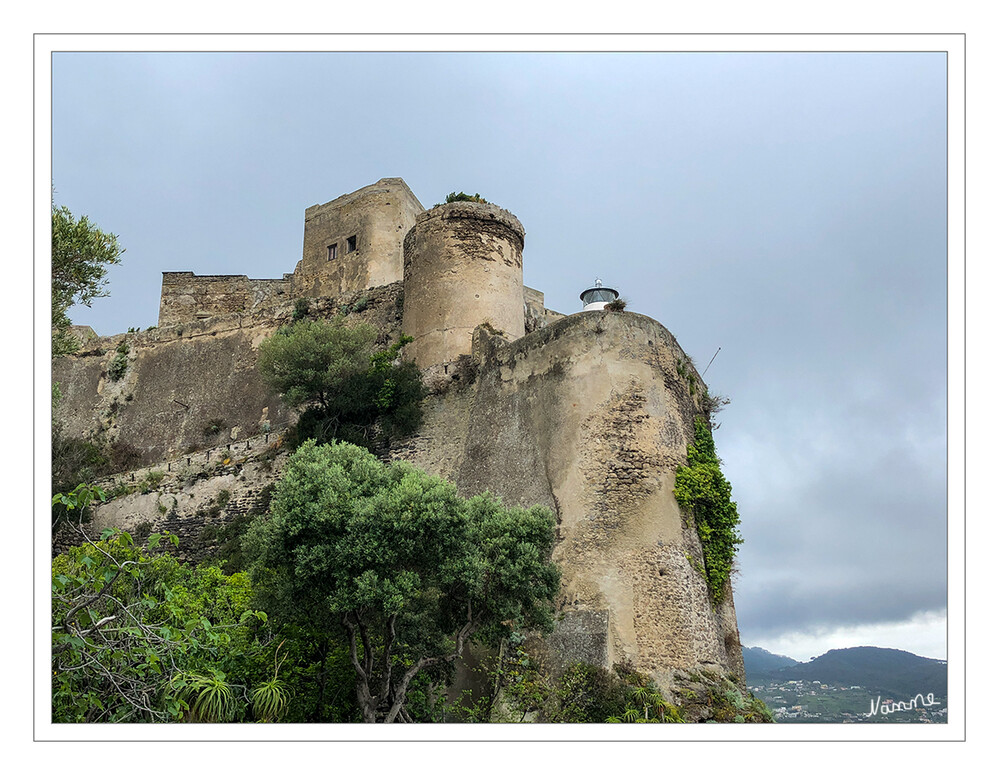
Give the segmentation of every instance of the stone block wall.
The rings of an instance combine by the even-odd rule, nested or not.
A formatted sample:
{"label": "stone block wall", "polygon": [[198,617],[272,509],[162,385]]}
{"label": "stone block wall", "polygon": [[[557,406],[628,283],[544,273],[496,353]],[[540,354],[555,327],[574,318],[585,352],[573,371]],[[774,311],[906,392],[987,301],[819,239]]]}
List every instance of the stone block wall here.
{"label": "stone block wall", "polygon": [[163,272],[158,326],[166,326],[239,313],[244,314],[257,312],[269,306],[285,302],[289,299],[292,285],[291,276],[287,275],[281,279],[251,279],[244,275],[196,275],[191,272]]}
{"label": "stone block wall", "polygon": [[[105,442],[114,442],[132,447],[144,465],[213,446],[218,440],[233,441],[256,435],[264,422],[276,431],[287,426],[298,416],[267,388],[257,370],[257,352],[261,342],[292,319],[293,304],[290,300],[253,314],[231,314],[138,332],[90,340],[83,350],[53,361],[53,380],[59,383],[62,397],[56,409],[56,418],[67,436]],[[365,322],[379,330],[378,346],[387,347],[400,336],[402,282],[337,298],[310,299],[309,316],[322,319],[345,315],[350,323]],[[112,379],[111,368],[121,346],[127,347],[127,367],[119,379]]]}
{"label": "stone block wall", "polygon": [[[227,442],[254,436],[265,422],[274,428],[286,426],[296,415],[265,385],[257,370],[257,347],[277,327],[274,323],[235,318],[227,320],[231,327],[223,328],[218,320],[206,331],[199,331],[196,324],[102,339],[94,349],[58,359],[53,363],[53,379],[59,383],[62,397],[56,409],[56,418],[66,436],[131,447],[143,465],[214,445],[223,434]],[[124,373],[116,379],[112,368],[123,342],[127,350]]]}
{"label": "stone block wall", "polygon": [[544,307],[544,293],[528,287],[524,287],[525,333],[531,333],[544,327],[566,316]]}
{"label": "stone block wall", "polygon": [[414,360],[421,369],[453,362],[460,356],[470,354],[472,331],[485,322],[508,339],[518,339],[525,334],[524,290],[522,264],[524,230],[516,216],[494,205],[466,202],[455,202],[438,206],[420,215],[404,241],[404,281],[405,287],[404,328],[416,340],[406,348],[406,357]]}

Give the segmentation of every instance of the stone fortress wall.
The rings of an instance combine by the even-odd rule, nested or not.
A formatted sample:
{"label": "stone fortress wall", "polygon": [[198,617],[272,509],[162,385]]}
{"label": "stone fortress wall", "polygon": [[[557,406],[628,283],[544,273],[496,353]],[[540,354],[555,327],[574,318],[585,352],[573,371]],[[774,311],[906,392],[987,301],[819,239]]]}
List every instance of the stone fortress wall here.
{"label": "stone fortress wall", "polygon": [[[294,304],[289,297],[282,303],[251,314],[234,313],[154,328],[146,331],[102,337],[87,337],[79,352],[53,362],[53,380],[59,383],[61,395],[55,418],[69,437],[98,438],[128,447],[144,466],[212,446],[219,432],[232,441],[254,435],[263,427],[284,428],[298,416],[267,388],[256,369],[258,344],[292,319]],[[313,314],[321,317],[347,313],[351,321],[371,323],[380,333],[379,344],[386,346],[400,335],[402,282],[338,298],[310,299]],[[127,348],[127,368],[118,380],[108,376],[120,347]]]}
{"label": "stone fortress wall", "polygon": [[174,325],[222,315],[257,312],[296,298],[343,297],[370,288],[381,287],[403,280],[402,241],[424,207],[401,178],[385,178],[376,183],[321,205],[313,205],[305,211],[303,256],[292,273],[285,273],[281,279],[251,279],[244,275],[196,275],[188,271],[163,272],[159,326]]}
{"label": "stone fortress wall", "polygon": [[189,272],[163,272],[158,326],[173,325],[225,315],[254,313],[280,304],[289,298],[292,286],[291,275],[286,274],[282,279],[251,279],[244,275],[217,275],[199,276]]}
{"label": "stone fortress wall", "polygon": [[300,297],[337,297],[403,280],[403,239],[424,208],[401,178],[385,178],[376,183],[322,205],[315,205],[306,209],[303,254],[293,274],[293,293]]}
{"label": "stone fortress wall", "polygon": [[[403,356],[415,359],[436,389],[426,400],[424,429],[388,453],[455,482],[465,496],[488,489],[512,504],[543,504],[557,514],[559,535],[555,557],[563,573],[559,625],[547,642],[556,662],[582,659],[607,666],[627,660],[668,684],[671,671],[707,667],[744,675],[732,592],[717,606],[709,601],[698,537],[681,513],[672,493],[676,467],[684,462],[697,415],[704,415],[706,388],[672,335],[658,321],[628,312],[586,312],[565,316],[544,308],[544,295],[522,284],[523,227],[513,214],[492,205],[459,202],[425,211],[401,179],[390,178],[306,211],[304,255],[292,275],[273,281],[198,277],[189,273],[166,273],[158,330],[89,340],[84,351],[55,362],[54,375],[65,395],[57,417],[72,434],[98,434],[139,448],[143,465],[179,460],[220,440],[205,438],[205,425],[223,418],[223,441],[240,443],[293,422],[295,415],[265,389],[254,368],[258,343],[291,318],[296,299],[309,299],[312,316],[347,314],[375,325],[386,345],[404,332],[416,337]],[[139,517],[159,529],[205,513],[219,487],[201,478],[181,492],[176,485],[166,514],[160,496],[132,495],[133,504],[116,500],[98,510],[97,522],[130,524]],[[237,486],[227,479],[238,504],[255,504],[270,477],[244,476]],[[129,366],[123,379],[111,382],[106,373],[118,343],[129,337]],[[462,359],[468,369],[448,369]]]}
{"label": "stone fortress wall", "polygon": [[551,651],[556,664],[581,659],[606,666],[626,661],[668,684],[670,671],[713,668],[743,675],[740,641],[730,592],[720,605],[712,605],[704,576],[701,545],[693,525],[685,521],[672,493],[676,468],[686,461],[686,448],[693,440],[694,418],[703,412],[707,389],[698,377],[691,379],[688,359],[671,334],[655,320],[631,313],[588,312],[571,315],[510,343],[482,326],[476,330],[472,353],[478,375],[472,387],[430,400],[424,431],[393,455],[455,482],[465,497],[488,489],[511,505],[545,505],[557,515],[559,538],[554,556],[562,572],[560,619],[550,641],[560,644]]}

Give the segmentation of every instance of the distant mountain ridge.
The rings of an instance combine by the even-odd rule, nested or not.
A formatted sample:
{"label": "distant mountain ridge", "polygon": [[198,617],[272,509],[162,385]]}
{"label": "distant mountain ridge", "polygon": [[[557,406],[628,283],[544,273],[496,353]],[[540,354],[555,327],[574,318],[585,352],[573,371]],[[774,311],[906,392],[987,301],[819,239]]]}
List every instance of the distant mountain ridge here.
{"label": "distant mountain ridge", "polygon": [[905,700],[917,694],[933,693],[939,699],[947,696],[947,661],[921,657],[902,650],[873,647],[853,647],[832,650],[807,662],[800,662],[756,648],[743,648],[747,679],[749,685],[777,681],[818,681],[829,685],[861,686],[886,698]]}
{"label": "distant mountain ridge", "polygon": [[769,675],[772,671],[802,663],[789,657],[772,653],[760,647],[747,647],[743,646],[743,657],[747,678],[751,675]]}

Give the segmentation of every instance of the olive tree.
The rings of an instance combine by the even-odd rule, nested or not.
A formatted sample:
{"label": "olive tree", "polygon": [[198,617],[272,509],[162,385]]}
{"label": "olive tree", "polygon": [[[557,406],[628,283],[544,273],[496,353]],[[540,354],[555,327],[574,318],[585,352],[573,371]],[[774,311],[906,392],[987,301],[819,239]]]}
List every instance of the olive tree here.
{"label": "olive tree", "polygon": [[272,500],[270,515],[257,519],[245,538],[255,586],[266,591],[274,614],[326,620],[339,625],[347,640],[355,678],[356,698],[366,722],[412,721],[406,708],[407,692],[417,674],[454,664],[471,638],[495,644],[517,629],[550,630],[552,606],[560,578],[551,558],[555,533],[552,512],[542,508],[507,508],[488,493],[466,500],[459,497],[454,486],[403,463],[384,465],[368,452],[345,442],[319,446],[310,440],[292,456]]}
{"label": "olive tree", "polygon": [[68,331],[71,322],[67,311],[75,304],[90,305],[93,300],[108,295],[106,275],[108,266],[120,263],[120,255],[125,251],[119,246],[116,235],[102,231],[85,217],[75,218],[67,208],[52,206],[52,333],[53,357],[74,351],[78,347]]}

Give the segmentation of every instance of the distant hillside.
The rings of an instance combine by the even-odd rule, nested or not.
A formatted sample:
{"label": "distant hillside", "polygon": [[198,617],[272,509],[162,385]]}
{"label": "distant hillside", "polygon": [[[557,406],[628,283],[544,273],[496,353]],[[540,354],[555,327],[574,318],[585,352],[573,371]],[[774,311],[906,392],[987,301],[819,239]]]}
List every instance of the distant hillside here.
{"label": "distant hillside", "polygon": [[[947,666],[945,661],[925,658],[901,650],[872,647],[854,647],[843,649],[835,649],[806,663],[798,663],[774,669],[749,671],[750,662],[747,657],[747,680],[751,683],[765,679],[785,681],[792,680],[817,681],[831,685],[858,686],[894,699],[906,699],[918,693],[933,692],[939,699],[947,696]],[[768,658],[785,659],[759,649]]]}
{"label": "distant hillside", "polygon": [[760,647],[743,647],[742,651],[747,679],[748,683],[753,683],[755,678],[767,678],[774,671],[782,668],[800,664],[797,660],[781,655],[774,654]]}

